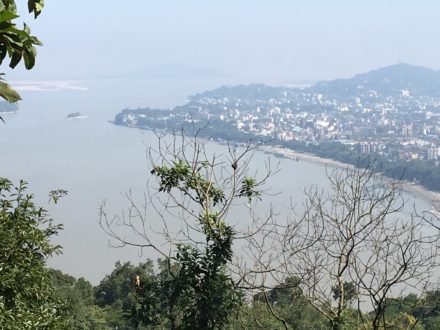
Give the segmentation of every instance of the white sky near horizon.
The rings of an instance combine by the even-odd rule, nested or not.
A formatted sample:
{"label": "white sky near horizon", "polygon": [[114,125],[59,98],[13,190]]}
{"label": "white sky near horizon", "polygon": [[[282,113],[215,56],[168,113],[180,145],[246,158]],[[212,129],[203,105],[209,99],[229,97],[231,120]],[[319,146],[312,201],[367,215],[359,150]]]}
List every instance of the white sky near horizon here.
{"label": "white sky near horizon", "polygon": [[24,74],[23,69],[13,71],[5,69],[7,80],[24,77],[28,78],[65,79],[131,71],[171,63],[215,68],[226,73],[235,81],[245,82],[282,83],[345,77],[387,65],[403,62],[439,69],[439,44],[436,37],[440,31],[440,1],[380,0],[359,1],[337,0],[333,1],[323,0],[214,0],[210,1],[184,0],[127,0],[123,1],[109,0],[104,1],[82,0],[48,0],[44,11],[36,21],[26,13],[26,1],[18,0],[21,16],[30,26],[33,33],[43,41],[44,47],[39,47],[36,68]]}

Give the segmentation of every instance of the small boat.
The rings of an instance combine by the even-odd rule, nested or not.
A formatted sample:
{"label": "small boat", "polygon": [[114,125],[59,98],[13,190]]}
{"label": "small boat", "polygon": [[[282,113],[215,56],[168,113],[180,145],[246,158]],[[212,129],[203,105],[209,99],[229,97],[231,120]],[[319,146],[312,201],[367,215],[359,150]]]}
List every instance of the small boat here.
{"label": "small boat", "polygon": [[88,117],[80,114],[82,113],[78,112],[75,112],[67,114],[66,118],[69,119],[84,119]]}
{"label": "small boat", "polygon": [[75,118],[80,116],[82,115],[78,112],[75,112],[67,114],[67,118]]}

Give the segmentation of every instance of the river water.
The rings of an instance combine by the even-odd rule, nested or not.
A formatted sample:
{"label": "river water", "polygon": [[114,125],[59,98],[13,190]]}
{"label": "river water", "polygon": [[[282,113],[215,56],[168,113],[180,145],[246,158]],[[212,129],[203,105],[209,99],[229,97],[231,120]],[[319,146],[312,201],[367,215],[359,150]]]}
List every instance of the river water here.
{"label": "river water", "polygon": [[[83,276],[95,284],[112,270],[117,260],[139,262],[150,256],[147,251],[141,256],[138,250],[131,248],[116,249],[109,246],[107,237],[98,226],[98,209],[105,199],[111,213],[118,213],[128,205],[122,194],[130,189],[140,195],[145,189],[149,173],[146,151],[148,145],[156,145],[157,139],[152,132],[119,127],[108,122],[123,108],[150,107],[170,107],[183,103],[188,95],[220,86],[225,81],[170,80],[135,80],[107,79],[69,82],[20,83],[22,98],[19,113],[3,115],[7,123],[0,126],[0,175],[16,182],[21,178],[29,182],[29,191],[34,193],[39,204],[49,210],[51,215],[56,221],[64,224],[64,229],[55,240],[63,246],[63,254],[49,259],[49,265],[77,277]],[[270,190],[273,195],[267,198],[279,210],[286,209],[291,199],[299,205],[303,199],[303,189],[314,184],[326,189],[326,169],[324,165],[303,161],[297,162],[285,159],[280,161],[280,172],[270,179]],[[252,162],[253,170],[263,169],[268,159],[274,164],[280,160],[257,151]],[[69,190],[69,194],[56,205],[48,204],[48,191],[58,188]],[[418,210],[428,210],[432,207],[428,201],[407,194],[408,205],[415,204]],[[210,142],[209,151],[219,154],[225,151],[225,147]],[[82,119],[67,119],[66,115],[72,112],[79,112],[88,118]]]}

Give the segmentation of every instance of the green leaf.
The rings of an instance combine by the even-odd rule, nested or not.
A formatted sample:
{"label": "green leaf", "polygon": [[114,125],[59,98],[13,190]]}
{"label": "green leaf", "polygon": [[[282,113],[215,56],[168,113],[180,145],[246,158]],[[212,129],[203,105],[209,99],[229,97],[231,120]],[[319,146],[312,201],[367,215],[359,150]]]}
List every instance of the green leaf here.
{"label": "green leaf", "polygon": [[11,68],[15,68],[17,64],[21,61],[22,58],[22,54],[15,52],[14,52],[11,57],[11,61],[9,65]]}
{"label": "green leaf", "polygon": [[0,50],[0,66],[6,56],[7,54],[6,48],[5,47],[1,47]]}
{"label": "green leaf", "polygon": [[11,103],[14,103],[20,100],[21,100],[21,98],[19,94],[8,84],[4,82],[0,81],[0,97]]}
{"label": "green leaf", "polygon": [[0,11],[0,22],[5,22],[10,21],[14,19],[19,17],[18,15],[10,11],[2,11],[4,10]]}
{"label": "green leaf", "polygon": [[29,0],[28,3],[28,7],[29,13],[34,13],[34,17],[36,18],[40,15],[42,10],[44,7],[44,0]]}
{"label": "green leaf", "polygon": [[5,9],[12,12],[16,13],[17,11],[17,7],[15,3],[15,1],[11,0],[2,0],[3,4],[5,5]]}
{"label": "green leaf", "polygon": [[[17,36],[12,34],[4,34],[3,36],[6,42],[7,41],[9,44],[9,46],[16,50],[21,49],[19,48],[23,47],[23,44]],[[17,40],[18,38],[18,42]]]}
{"label": "green leaf", "polygon": [[42,46],[43,44],[39,39],[34,36],[31,36],[31,40],[34,45]]}
{"label": "green leaf", "polygon": [[49,196],[50,197],[49,202],[52,201],[53,201],[56,205],[60,198],[61,198],[67,195],[69,191],[61,189],[56,189],[58,190],[54,190],[50,191]]}
{"label": "green leaf", "polygon": [[31,32],[30,29],[26,23],[24,23],[24,26],[23,31],[30,35]]}
{"label": "green leaf", "polygon": [[31,47],[28,51],[24,52],[23,57],[25,64],[26,69],[30,70],[31,69],[32,69],[35,63],[35,59],[36,51],[34,47]]}

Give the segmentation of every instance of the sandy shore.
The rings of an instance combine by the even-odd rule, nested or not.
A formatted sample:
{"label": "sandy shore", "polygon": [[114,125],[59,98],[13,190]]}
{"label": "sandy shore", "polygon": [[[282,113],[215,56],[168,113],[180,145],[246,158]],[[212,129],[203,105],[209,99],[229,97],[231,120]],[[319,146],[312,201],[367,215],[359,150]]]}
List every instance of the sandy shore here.
{"label": "sandy shore", "polygon": [[[305,153],[301,153],[288,149],[281,147],[268,146],[264,146],[259,148],[260,150],[274,154],[283,154],[287,158],[291,158],[309,162],[318,163],[332,167],[341,168],[354,167],[351,165],[347,164],[337,161],[331,159],[323,158],[313,155]],[[403,190],[407,192],[411,193],[431,203],[440,200],[440,193],[428,190],[421,186],[407,181],[403,181]]]}

